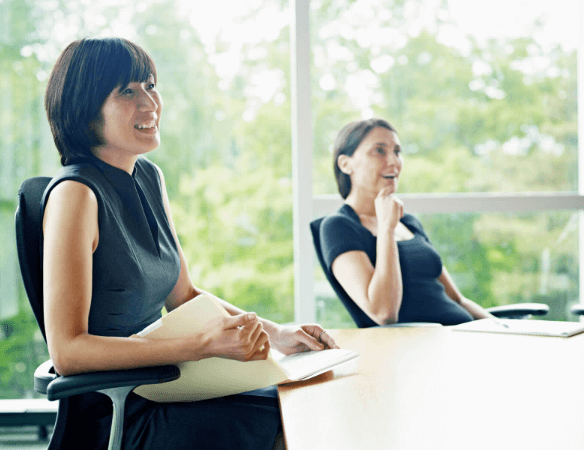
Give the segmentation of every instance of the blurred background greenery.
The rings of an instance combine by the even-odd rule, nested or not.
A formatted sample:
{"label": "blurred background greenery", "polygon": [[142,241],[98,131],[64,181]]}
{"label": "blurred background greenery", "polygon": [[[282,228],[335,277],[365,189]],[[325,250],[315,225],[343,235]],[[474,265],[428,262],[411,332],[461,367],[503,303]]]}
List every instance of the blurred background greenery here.
{"label": "blurred background greenery", "polygon": [[[149,156],[165,173],[175,222],[194,283],[241,307],[278,322],[294,322],[290,76],[290,4],[284,0],[192,2],[178,0],[118,2],[81,0],[0,0],[0,287],[0,398],[32,398],[32,375],[37,365],[48,357],[21,284],[14,241],[13,220],[19,183],[33,175],[53,175],[60,167],[42,106],[46,80],[59,53],[71,40],[86,36],[111,35],[127,37],[143,46],[157,64],[160,91],[164,101],[161,147]],[[576,68],[576,44],[564,35],[577,35],[573,1],[544,2],[502,1],[506,15],[496,13],[496,5],[448,0],[312,0],[310,5],[312,62],[312,107],[314,138],[313,194],[336,194],[330,149],[336,133],[346,122],[375,115],[388,119],[399,131],[406,159],[399,192],[416,193],[578,191]],[[484,306],[539,300],[550,305],[550,320],[572,320],[568,306],[578,301],[578,212],[552,211],[528,213],[435,214],[419,216],[463,293]],[[350,327],[354,325],[330,289],[319,267],[315,267],[316,318],[326,327]]]}

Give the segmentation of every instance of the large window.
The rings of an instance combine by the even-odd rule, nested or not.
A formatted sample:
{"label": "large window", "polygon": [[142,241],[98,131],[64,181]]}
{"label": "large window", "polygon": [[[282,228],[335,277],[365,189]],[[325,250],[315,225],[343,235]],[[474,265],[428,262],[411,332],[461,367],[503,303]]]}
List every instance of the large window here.
{"label": "large window", "polygon": [[481,3],[459,0],[217,0],[213,2],[141,0],[118,2],[0,0],[0,271],[0,398],[32,397],[32,375],[37,365],[48,357],[21,284],[15,248],[13,221],[18,185],[29,176],[54,174],[60,166],[44,113],[43,96],[47,78],[60,51],[72,40],[84,36],[119,35],[136,41],[154,57],[164,104],[161,147],[149,156],[165,172],[173,215],[195,284],[278,323],[320,320],[326,327],[354,327],[316,264],[307,222],[341,206],[332,174],[331,145],[339,128],[349,121],[374,115],[386,118],[397,128],[405,148],[405,167],[400,189],[407,209],[419,216],[463,293],[484,305],[543,300],[551,306],[550,319],[577,320],[566,311],[579,298],[582,185],[578,182],[577,45],[582,22],[579,0],[538,1],[502,0]]}
{"label": "large window", "polygon": [[[376,116],[388,119],[397,129],[404,149],[404,163],[398,195],[402,195],[407,209],[419,216],[462,292],[485,307],[518,302],[545,302],[552,308],[547,319],[578,320],[569,311],[569,305],[579,301],[579,211],[583,200],[578,194],[577,33],[581,26],[578,2],[567,0],[555,2],[511,0],[487,2],[417,0],[399,1],[364,0],[337,2],[313,0],[310,5],[312,70],[313,168],[314,218],[331,212],[341,205],[332,170],[331,146],[339,128],[350,121]],[[332,327],[338,320],[352,324],[321,274],[320,267],[314,269],[314,291],[316,319]]]}

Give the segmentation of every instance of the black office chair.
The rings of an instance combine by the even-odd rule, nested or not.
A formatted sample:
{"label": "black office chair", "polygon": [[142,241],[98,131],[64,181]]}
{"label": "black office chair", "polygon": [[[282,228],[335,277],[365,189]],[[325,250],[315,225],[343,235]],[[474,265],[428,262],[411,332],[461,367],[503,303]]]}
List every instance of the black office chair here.
{"label": "black office chair", "polygon": [[576,315],[583,316],[584,316],[584,305],[582,304],[576,304],[571,307],[571,312]]}
{"label": "black office chair", "polygon": [[[365,328],[378,326],[348,295],[336,279],[330,270],[328,270],[323,257],[320,239],[320,227],[324,216],[312,221],[310,224],[314,247],[321,267],[334,291],[345,307],[359,328]],[[541,316],[549,313],[549,306],[544,304],[532,303],[522,303],[520,304],[505,305],[486,309],[491,313],[498,318],[519,319],[523,319],[532,316]],[[414,323],[407,325],[414,326],[419,325]]]}
{"label": "black office chair", "polygon": [[[47,396],[49,400],[59,400],[57,419],[48,449],[57,449],[61,447],[64,437],[70,433],[75,434],[74,418],[75,414],[70,401],[72,396],[92,392],[100,392],[110,397],[113,404],[113,415],[108,450],[120,450],[122,441],[125,402],[129,393],[138,386],[145,384],[154,384],[172,381],[180,377],[180,370],[174,365],[89,373],[71,376],[60,376],[56,374],[51,361],[49,360],[37,367],[34,377],[34,390]],[[34,177],[23,182],[18,193],[19,201],[15,217],[17,248],[21,272],[26,292],[42,334],[46,341],[43,313],[43,278],[40,251],[42,227],[40,206],[43,193],[51,178],[47,177]],[[79,448],[90,448],[82,444]]]}

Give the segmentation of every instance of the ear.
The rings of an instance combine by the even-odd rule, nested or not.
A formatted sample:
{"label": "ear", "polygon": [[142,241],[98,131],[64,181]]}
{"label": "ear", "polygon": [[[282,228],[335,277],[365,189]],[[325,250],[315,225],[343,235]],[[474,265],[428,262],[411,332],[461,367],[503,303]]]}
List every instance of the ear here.
{"label": "ear", "polygon": [[351,175],[352,174],[351,163],[351,159],[348,155],[342,154],[340,156],[339,154],[337,161],[339,168],[343,173],[347,175]]}

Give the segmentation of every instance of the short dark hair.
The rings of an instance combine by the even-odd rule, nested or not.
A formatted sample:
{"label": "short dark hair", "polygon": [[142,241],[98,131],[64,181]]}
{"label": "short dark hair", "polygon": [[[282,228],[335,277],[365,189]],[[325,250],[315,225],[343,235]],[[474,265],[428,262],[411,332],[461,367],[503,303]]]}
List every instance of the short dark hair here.
{"label": "short dark hair", "polygon": [[375,118],[365,120],[355,121],[344,126],[338,133],[334,142],[333,149],[333,153],[334,159],[333,164],[334,172],[339,192],[343,199],[346,199],[351,190],[351,183],[350,176],[342,172],[338,164],[338,159],[340,155],[352,156],[361,143],[371,130],[380,127],[385,128],[393,132],[398,133],[390,123],[383,119]]}
{"label": "short dark hair", "polygon": [[152,74],[156,83],[156,68],[154,63],[144,50],[137,45],[123,38],[85,38],[73,42],[61,53],[53,69],[48,82],[45,95],[45,108],[55,143],[61,156],[61,162],[64,166],[76,162],[79,158],[91,154],[91,148],[103,144],[99,129],[95,129],[101,121],[101,109],[109,94],[117,87],[122,89],[132,82],[145,82]]}

